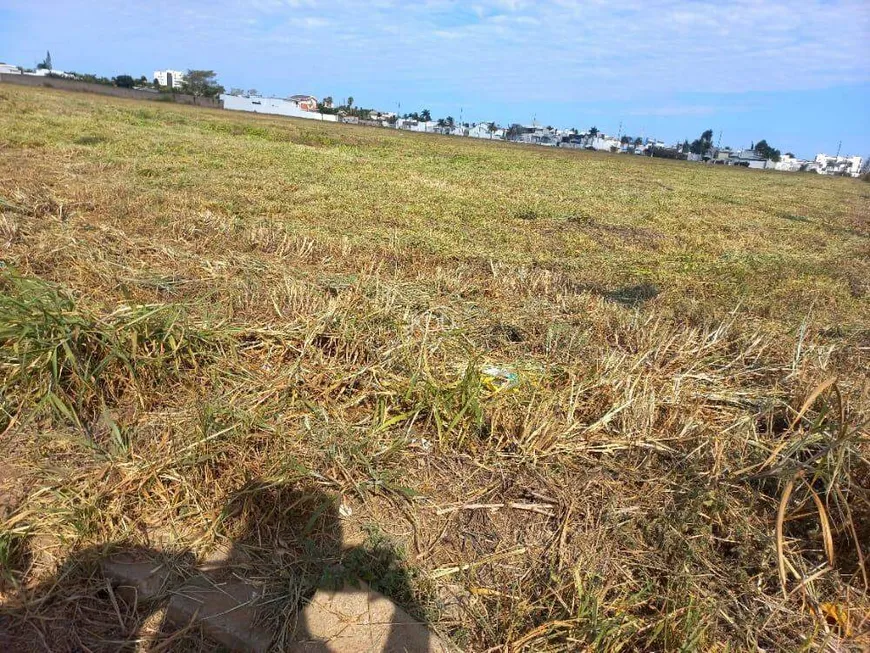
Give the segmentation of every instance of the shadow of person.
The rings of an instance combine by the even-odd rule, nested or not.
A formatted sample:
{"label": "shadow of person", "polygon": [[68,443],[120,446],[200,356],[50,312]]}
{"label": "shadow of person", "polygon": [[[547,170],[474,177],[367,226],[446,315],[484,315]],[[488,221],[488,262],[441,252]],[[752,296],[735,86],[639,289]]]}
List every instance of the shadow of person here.
{"label": "shadow of person", "polygon": [[[212,528],[232,543],[207,559],[198,561],[188,552],[169,552],[121,543],[86,548],[71,555],[50,579],[28,585],[28,555],[25,547],[17,552],[18,569],[8,577],[20,581],[12,594],[0,594],[0,651],[177,651],[250,650],[413,652],[430,650],[429,631],[416,620],[423,614],[415,600],[407,571],[386,539],[358,547],[344,547],[337,498],[312,487],[256,479],[237,489]],[[407,612],[368,588],[368,584],[396,599]]]}

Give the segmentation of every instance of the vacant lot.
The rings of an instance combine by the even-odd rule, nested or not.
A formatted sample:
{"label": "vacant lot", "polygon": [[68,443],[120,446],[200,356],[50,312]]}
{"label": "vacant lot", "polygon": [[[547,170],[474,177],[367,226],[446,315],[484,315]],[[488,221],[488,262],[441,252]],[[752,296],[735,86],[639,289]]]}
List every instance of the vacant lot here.
{"label": "vacant lot", "polygon": [[[870,502],[867,421],[870,416],[870,184],[850,180],[718,168],[634,157],[559,151],[132,102],[0,85],[0,400],[0,609],[31,642],[72,641],[94,648],[140,637],[135,615],[114,604],[93,564],[98,554],[123,544],[156,547],[169,556],[209,559],[232,547],[246,576],[263,580],[263,614],[283,642],[293,605],[328,575],[360,575],[465,648],[523,650],[786,650],[867,645]],[[321,507],[299,517],[314,496]]]}

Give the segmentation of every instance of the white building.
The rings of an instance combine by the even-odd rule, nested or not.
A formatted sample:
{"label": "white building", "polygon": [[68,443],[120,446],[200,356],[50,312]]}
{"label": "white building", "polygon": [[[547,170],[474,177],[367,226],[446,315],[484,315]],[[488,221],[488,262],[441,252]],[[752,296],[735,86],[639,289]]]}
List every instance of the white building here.
{"label": "white building", "polygon": [[731,153],[728,163],[732,165],[754,169],[765,169],[769,167],[773,167],[773,163],[769,161],[763,156],[753,149],[746,149]]}
{"label": "white building", "polygon": [[373,109],[370,113],[369,118],[376,121],[380,120],[383,121],[388,121],[397,118],[397,114],[393,112],[381,112]]}
{"label": "white building", "polygon": [[596,150],[601,151],[614,151],[614,147],[617,151],[621,145],[618,139],[604,135],[598,134],[589,141],[588,147],[591,147]]}
{"label": "white building", "polygon": [[336,122],[338,117],[332,114],[322,114],[318,112],[306,110],[300,107],[296,101],[278,98],[236,96],[224,94],[219,97],[223,101],[224,109],[231,110],[244,111],[310,119],[325,121]]}
{"label": "white building", "polygon": [[438,127],[437,121],[419,121],[411,119],[398,119],[396,123],[396,128],[403,129],[411,131],[432,133],[437,131]]}
{"label": "white building", "polygon": [[162,71],[158,70],[153,72],[152,80],[156,80],[160,86],[176,88],[181,88],[184,81],[184,71],[172,70],[167,69]]}
{"label": "white building", "polygon": [[65,72],[61,70],[53,69],[38,69],[31,73],[25,73],[30,75],[39,76],[51,76],[67,78],[73,78],[73,75]]}
{"label": "white building", "polygon": [[855,177],[860,176],[863,160],[861,156],[832,156],[821,153],[815,157],[816,170],[819,174],[836,175],[845,175]]}
{"label": "white building", "polygon": [[21,72],[20,67],[10,64],[0,63],[0,74],[20,74]]}
{"label": "white building", "polygon": [[505,134],[505,130],[497,127],[495,131],[490,131],[490,123],[478,123],[467,130],[467,136],[474,138],[478,138],[496,140],[496,139],[500,140],[504,138]]}
{"label": "white building", "polygon": [[802,167],[809,164],[809,162],[787,154],[783,154],[779,161],[774,164],[774,169],[779,171],[794,172],[800,171]]}

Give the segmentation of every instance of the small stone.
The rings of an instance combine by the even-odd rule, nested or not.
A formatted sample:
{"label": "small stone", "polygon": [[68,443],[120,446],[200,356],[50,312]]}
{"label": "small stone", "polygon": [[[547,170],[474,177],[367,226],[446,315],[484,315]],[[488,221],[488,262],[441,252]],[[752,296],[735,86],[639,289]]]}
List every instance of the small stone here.
{"label": "small stone", "polygon": [[146,555],[133,552],[127,552],[120,554],[114,555],[100,562],[104,577],[108,579],[125,601],[132,603],[153,601],[168,591],[174,576],[170,568],[162,562]]}

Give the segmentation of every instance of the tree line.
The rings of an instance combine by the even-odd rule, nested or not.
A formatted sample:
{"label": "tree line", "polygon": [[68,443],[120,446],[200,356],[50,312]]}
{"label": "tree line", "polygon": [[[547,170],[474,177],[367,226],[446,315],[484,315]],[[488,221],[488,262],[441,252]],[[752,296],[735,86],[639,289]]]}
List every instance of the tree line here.
{"label": "tree line", "polygon": [[[712,141],[713,137],[713,130],[709,129],[703,132],[699,138],[691,142],[685,140],[682,146],[683,151],[702,156],[708,155],[714,149]],[[780,161],[782,154],[780,150],[770,146],[766,140],[762,139],[756,143],[751,144],[750,149],[766,159],[776,162]],[[725,149],[729,150],[732,148],[726,147]]]}

